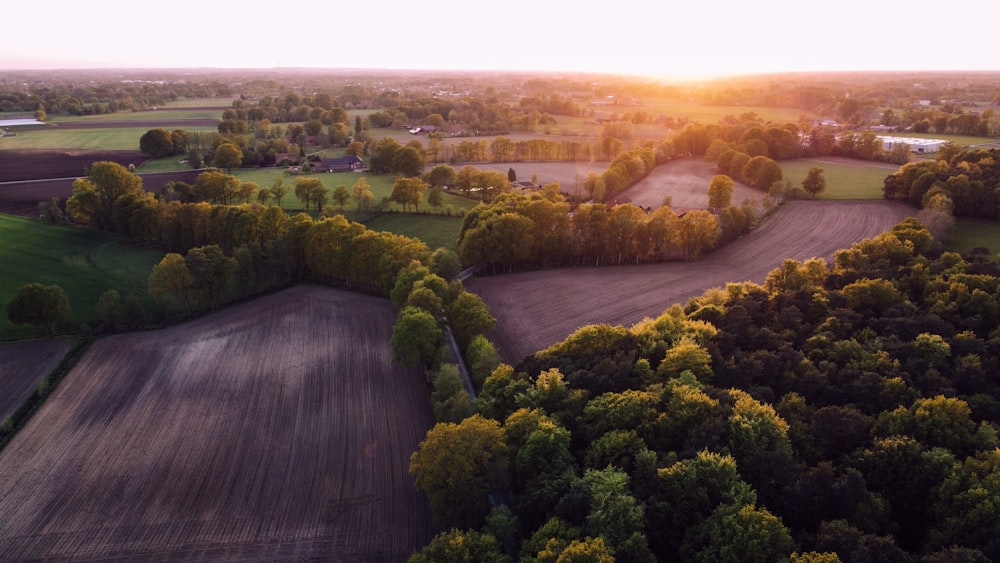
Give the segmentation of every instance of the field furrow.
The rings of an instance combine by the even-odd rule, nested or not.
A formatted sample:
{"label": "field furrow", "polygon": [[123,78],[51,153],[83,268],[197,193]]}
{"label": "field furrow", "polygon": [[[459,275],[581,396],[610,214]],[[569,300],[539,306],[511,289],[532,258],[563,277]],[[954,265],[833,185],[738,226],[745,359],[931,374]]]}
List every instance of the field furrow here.
{"label": "field furrow", "polygon": [[647,317],[655,317],[674,304],[683,303],[713,287],[724,287],[726,283],[748,281],[760,283],[786,258],[801,260],[818,257],[831,262],[835,251],[886,231],[914,211],[903,204],[881,201],[793,201],[782,207],[758,229],[696,262],[677,262],[632,266],[558,269],[470,279],[465,285],[484,299],[497,319],[497,327],[489,334],[505,361],[516,364],[524,357],[562,340],[578,328],[588,324],[608,323],[629,326]]}
{"label": "field furrow", "polygon": [[304,285],[171,329],[110,337],[96,343],[27,426],[0,456],[0,510],[10,516],[0,523],[0,552],[15,559],[74,559],[168,557],[241,561],[292,558],[363,560],[399,560],[426,543],[433,532],[425,498],[413,488],[407,469],[409,456],[432,423],[422,377],[392,365],[388,343],[395,312],[386,300]]}

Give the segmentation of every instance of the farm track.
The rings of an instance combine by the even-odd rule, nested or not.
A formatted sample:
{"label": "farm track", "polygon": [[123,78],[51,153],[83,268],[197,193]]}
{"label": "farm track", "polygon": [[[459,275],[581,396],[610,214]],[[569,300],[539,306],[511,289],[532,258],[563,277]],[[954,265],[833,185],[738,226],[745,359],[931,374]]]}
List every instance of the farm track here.
{"label": "farm track", "polygon": [[11,516],[0,523],[0,552],[9,560],[191,559],[229,561],[312,559],[355,561],[397,561],[428,542],[433,532],[425,496],[414,489],[408,470],[409,457],[432,423],[422,377],[393,365],[388,345],[395,312],[386,300],[314,286],[299,286],[177,327],[109,337],[96,343],[0,456],[0,511]]}
{"label": "farm track", "polygon": [[676,262],[642,265],[557,269],[469,279],[464,286],[482,297],[497,320],[497,326],[489,335],[505,362],[517,364],[522,358],[562,340],[578,328],[590,324],[608,323],[630,326],[646,317],[655,317],[674,304],[681,304],[713,287],[724,287],[726,283],[748,281],[760,283],[787,258],[803,260],[815,257],[824,258],[830,263],[836,251],[886,231],[913,212],[912,208],[898,203],[883,201],[792,201],[783,206],[758,229],[696,262]]}

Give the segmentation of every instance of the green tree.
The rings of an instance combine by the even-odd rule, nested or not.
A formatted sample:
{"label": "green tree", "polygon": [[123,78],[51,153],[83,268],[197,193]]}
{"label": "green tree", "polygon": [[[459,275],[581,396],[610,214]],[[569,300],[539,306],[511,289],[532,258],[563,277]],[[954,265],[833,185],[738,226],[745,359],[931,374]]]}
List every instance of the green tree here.
{"label": "green tree", "polygon": [[406,212],[408,204],[412,204],[416,210],[423,197],[423,193],[426,188],[426,184],[418,178],[414,177],[401,177],[396,179],[390,196],[390,200],[402,205]]}
{"label": "green tree", "polygon": [[153,267],[148,282],[148,293],[155,298],[172,297],[177,299],[183,304],[188,315],[191,315],[191,293],[194,281],[184,257],[176,253],[167,253],[160,262]]}
{"label": "green tree", "polygon": [[99,298],[97,305],[97,310],[102,322],[103,327],[107,330],[116,330],[123,314],[123,304],[119,292],[113,289],[103,293]]}
{"label": "green tree", "polygon": [[478,295],[463,290],[456,298],[446,305],[445,313],[456,340],[462,350],[466,349],[474,337],[493,329],[496,324],[496,319],[491,314],[487,305]]}
{"label": "green tree", "polygon": [[421,151],[412,146],[404,146],[397,151],[393,156],[392,167],[395,172],[406,177],[419,177],[426,163],[425,158]]}
{"label": "green tree", "polygon": [[783,175],[781,167],[771,158],[764,156],[755,156],[746,163],[742,170],[742,174],[746,182],[752,186],[759,189],[768,189],[773,183],[782,179]]}
{"label": "green tree", "polygon": [[364,177],[360,177],[352,188],[353,194],[359,211],[371,209],[375,202],[375,198],[369,184]]}
{"label": "green tree", "polygon": [[717,209],[722,209],[730,206],[734,189],[735,183],[729,176],[723,175],[716,175],[711,178],[708,193],[709,199],[708,206]]}
{"label": "green tree", "polygon": [[332,195],[332,201],[342,210],[347,203],[351,198],[351,194],[346,185],[340,184],[335,189]]}
{"label": "green tree", "polygon": [[441,533],[434,537],[429,544],[410,556],[407,563],[506,563],[510,560],[505,556],[497,539],[492,535],[474,530],[460,530],[453,528],[449,531]]}
{"label": "green tree", "polygon": [[304,203],[306,211],[310,209],[310,204],[316,201],[317,194],[321,191],[326,189],[321,180],[317,178],[298,177],[295,181],[294,186],[294,192],[297,198]]}
{"label": "green tree", "polygon": [[164,129],[160,128],[156,128],[148,131],[140,137],[139,145],[139,149],[142,153],[154,158],[162,158],[176,153],[171,133]]}
{"label": "green tree", "polygon": [[486,380],[500,364],[500,358],[493,344],[483,335],[479,334],[474,336],[471,340],[466,350],[466,359],[473,382],[480,388]]}
{"label": "green tree", "polygon": [[439,187],[432,187],[428,193],[427,200],[428,204],[435,208],[440,207],[443,203],[443,190]]}
{"label": "green tree", "polygon": [[826,180],[824,176],[824,171],[821,167],[815,166],[809,169],[805,178],[802,182],[802,188],[814,198],[825,190],[826,186]]}
{"label": "green tree", "polygon": [[721,233],[718,221],[710,212],[703,210],[692,210],[685,214],[677,223],[676,235],[678,245],[688,260],[695,260],[705,252],[713,249]]}
{"label": "green tree", "polygon": [[209,310],[214,310],[219,303],[230,282],[232,275],[239,268],[236,260],[225,255],[219,245],[207,245],[190,249],[184,259],[192,280],[191,289],[201,294]]}
{"label": "green tree", "polygon": [[215,165],[226,169],[229,173],[233,168],[237,168],[242,164],[244,155],[242,151],[239,147],[232,143],[225,142],[219,145],[216,149],[214,160]]}
{"label": "green tree", "polygon": [[67,211],[75,221],[92,225],[104,230],[115,231],[115,226],[112,213],[115,204],[119,198],[128,195],[139,195],[142,191],[142,179],[117,162],[100,161],[92,164],[86,177],[77,179],[73,183],[72,194],[67,201]]}
{"label": "green tree", "polygon": [[751,505],[745,505],[741,507],[729,506],[722,506],[690,533],[682,552],[686,555],[684,559],[701,563],[768,563],[787,560],[795,549],[795,544],[789,531],[780,520],[766,509],[758,509]]}
{"label": "green tree", "polygon": [[274,200],[276,205],[280,208],[282,198],[287,194],[288,188],[284,184],[283,180],[280,176],[275,178],[269,191],[270,197]]}
{"label": "green tree", "polygon": [[399,317],[394,325],[391,340],[391,346],[394,359],[405,367],[426,369],[434,358],[442,333],[435,318],[429,312],[413,307],[406,307],[400,311]]}
{"label": "green tree", "polygon": [[416,487],[428,494],[435,522],[442,528],[454,526],[473,528],[482,525],[489,510],[488,494],[503,489],[503,477],[507,463],[505,456],[506,448],[503,429],[497,421],[474,415],[458,423],[439,423],[432,428],[410,458],[410,473],[414,475]]}
{"label": "green tree", "polygon": [[455,185],[457,180],[457,172],[452,166],[445,164],[440,164],[433,167],[426,175],[426,180],[429,185],[442,188]]}
{"label": "green tree", "polygon": [[5,308],[7,316],[11,323],[18,325],[27,324],[43,327],[49,335],[54,335],[59,324],[65,321],[70,311],[70,305],[69,300],[62,288],[57,285],[50,285],[46,286],[39,283],[31,283],[20,287],[13,298],[7,303]]}

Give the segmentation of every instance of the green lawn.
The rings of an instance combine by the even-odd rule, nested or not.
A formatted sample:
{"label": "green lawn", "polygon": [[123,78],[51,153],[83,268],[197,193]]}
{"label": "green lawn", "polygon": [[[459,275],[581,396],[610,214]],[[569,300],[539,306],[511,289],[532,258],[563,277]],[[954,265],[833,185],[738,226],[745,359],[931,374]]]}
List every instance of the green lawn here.
{"label": "green lawn", "polygon": [[[59,129],[57,124],[38,129],[19,131],[17,135],[0,138],[0,149],[45,149],[50,150],[73,149],[102,150],[139,150],[139,141],[142,135],[149,131],[149,127],[100,128],[88,129]],[[216,131],[216,127],[194,127],[185,129],[190,132],[197,131]]]}
{"label": "green lawn", "polygon": [[947,246],[961,253],[966,253],[975,246],[982,246],[987,248],[995,255],[1000,252],[1000,223],[984,220],[963,218],[956,221],[955,225],[949,237],[945,242]]}
{"label": "green lawn", "polygon": [[422,240],[433,250],[443,247],[457,252],[457,243],[463,221],[462,217],[450,217],[439,215],[419,215],[386,213],[365,223],[370,230],[390,232]]}
{"label": "green lawn", "polygon": [[[146,295],[146,281],[153,266],[163,257],[163,253],[123,243],[113,235],[94,230],[48,225],[24,218],[0,214],[0,263],[4,264],[0,272],[0,301],[5,305],[21,286],[29,283],[56,284],[62,287],[69,297],[72,309],[70,321],[94,326],[98,323],[96,305],[101,294],[110,289],[118,290],[123,300],[131,293],[142,299],[144,307],[153,307]],[[41,336],[42,331],[33,327],[11,325],[4,312],[0,317],[0,340],[12,340]]]}
{"label": "green lawn", "polygon": [[856,199],[882,199],[885,178],[892,174],[894,170],[873,167],[861,160],[857,165],[820,162],[808,159],[779,161],[786,179],[790,180],[793,186],[800,186],[810,167],[817,166],[823,169],[826,182],[826,188],[817,198],[822,199],[837,200]]}

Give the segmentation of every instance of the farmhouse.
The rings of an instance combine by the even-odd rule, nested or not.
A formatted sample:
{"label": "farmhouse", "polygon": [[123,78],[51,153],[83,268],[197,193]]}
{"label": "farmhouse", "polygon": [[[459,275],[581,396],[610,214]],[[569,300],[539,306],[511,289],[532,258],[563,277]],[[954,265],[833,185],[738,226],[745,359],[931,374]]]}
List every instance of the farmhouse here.
{"label": "farmhouse", "polygon": [[323,159],[317,164],[313,166],[314,171],[319,172],[342,172],[360,170],[365,167],[363,160],[357,156],[346,156],[344,157]]}
{"label": "farmhouse", "polygon": [[918,154],[938,152],[948,141],[937,139],[928,139],[884,136],[876,136],[882,143],[882,147],[885,152],[900,144],[905,144],[910,147],[910,151]]}

